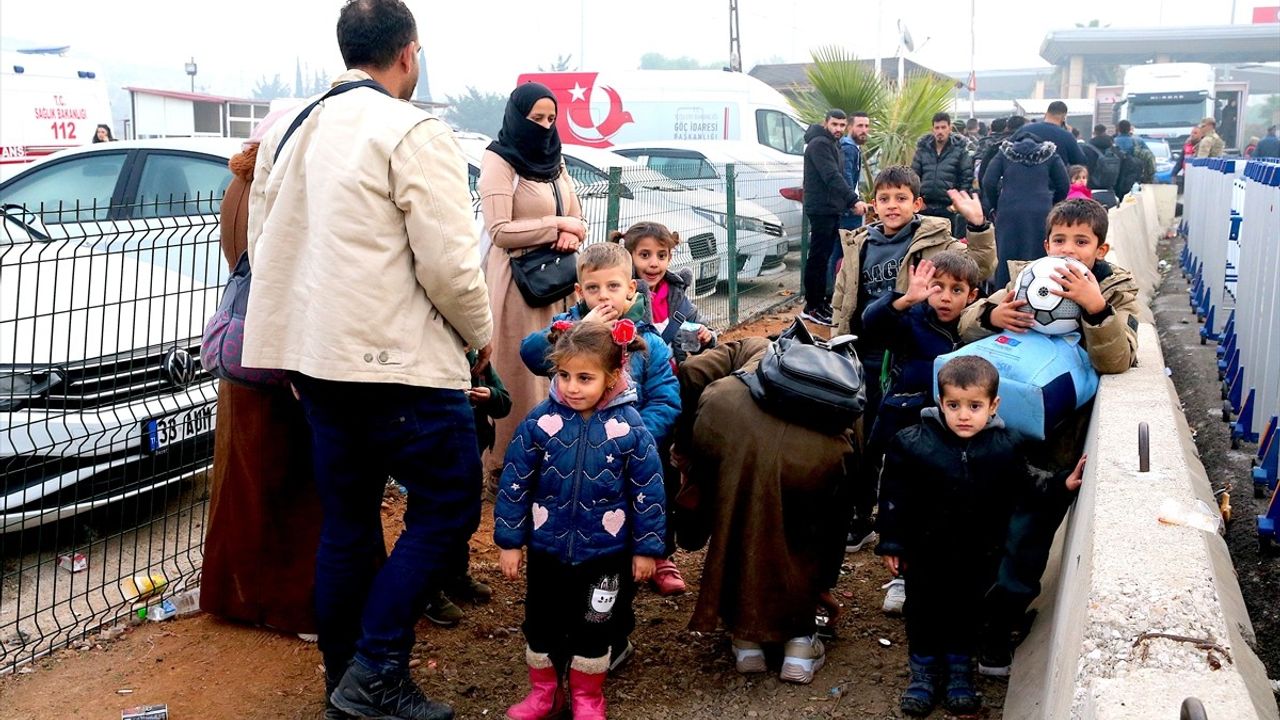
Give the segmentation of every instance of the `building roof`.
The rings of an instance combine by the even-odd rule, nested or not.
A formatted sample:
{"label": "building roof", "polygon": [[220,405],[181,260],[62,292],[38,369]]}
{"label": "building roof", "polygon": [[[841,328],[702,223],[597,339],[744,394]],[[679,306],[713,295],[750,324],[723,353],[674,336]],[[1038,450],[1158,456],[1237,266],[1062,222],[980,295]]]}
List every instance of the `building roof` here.
{"label": "building roof", "polygon": [[1273,24],[1248,25],[1124,28],[1078,28],[1052,31],[1046,34],[1040,49],[1040,56],[1054,65],[1065,64],[1072,55],[1086,56],[1089,61],[1116,64],[1142,64],[1152,60],[1158,55],[1167,55],[1170,62],[1230,63],[1274,61],[1277,53],[1277,27]]}
{"label": "building roof", "polygon": [[162,89],[144,88],[127,85],[124,89],[132,93],[152,95],[196,102],[229,103],[269,104],[270,100],[251,99],[181,91]]}
{"label": "building roof", "polygon": [[[796,87],[803,89],[812,89],[806,72],[813,63],[787,63],[783,64],[759,64],[753,67],[748,74],[762,81],[777,90],[787,92]],[[932,70],[909,59],[904,59],[904,72],[908,75],[921,72],[947,78],[946,74]],[[896,79],[898,57],[881,58],[881,74],[883,78]],[[874,69],[875,59],[859,59],[855,61],[869,69]]]}

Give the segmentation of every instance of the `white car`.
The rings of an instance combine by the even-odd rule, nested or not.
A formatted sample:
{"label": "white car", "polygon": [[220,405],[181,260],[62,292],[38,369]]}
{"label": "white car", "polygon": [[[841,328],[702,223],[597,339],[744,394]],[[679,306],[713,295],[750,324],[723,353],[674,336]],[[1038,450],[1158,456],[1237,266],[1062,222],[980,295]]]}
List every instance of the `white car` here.
{"label": "white car", "polygon": [[[661,222],[680,235],[682,241],[674,252],[672,268],[691,267],[695,276],[695,297],[704,297],[714,292],[718,281],[728,277],[727,242],[723,195],[715,196],[691,190],[649,171],[630,160],[602,151],[592,151],[594,160],[625,168],[619,202],[619,226],[624,229],[633,223],[645,220]],[[564,146],[563,151],[566,164],[575,183],[589,226],[588,242],[604,241],[608,232],[608,172],[580,157],[586,149]],[[755,245],[744,225],[771,234],[765,223],[773,220],[766,215],[764,220],[739,216],[739,277],[776,273],[784,269],[780,256],[775,259],[768,254],[777,252],[776,242]],[[454,132],[470,165],[472,188],[478,223],[482,223],[476,186],[481,158],[491,138],[477,133]],[[648,188],[643,185],[658,185],[665,190]],[[673,195],[684,202],[672,202]],[[699,207],[688,204],[697,199]],[[743,245],[744,234],[749,244]]]}
{"label": "white car", "polygon": [[769,156],[755,143],[726,140],[667,140],[627,143],[611,148],[613,152],[641,163],[684,185],[724,192],[726,167],[730,162],[735,166],[736,198],[756,204],[776,216],[783,228],[783,235],[793,247],[799,247],[802,221],[802,205],[782,195],[782,189],[803,186],[803,157]]}
{"label": "white car", "polygon": [[151,492],[206,471],[211,461],[217,387],[200,365],[199,345],[205,320],[217,306],[227,271],[219,245],[219,202],[231,177],[226,161],[240,148],[240,141],[228,139],[185,139],[117,142],[70,149],[38,162],[0,185],[0,459],[0,534],[31,528]]}

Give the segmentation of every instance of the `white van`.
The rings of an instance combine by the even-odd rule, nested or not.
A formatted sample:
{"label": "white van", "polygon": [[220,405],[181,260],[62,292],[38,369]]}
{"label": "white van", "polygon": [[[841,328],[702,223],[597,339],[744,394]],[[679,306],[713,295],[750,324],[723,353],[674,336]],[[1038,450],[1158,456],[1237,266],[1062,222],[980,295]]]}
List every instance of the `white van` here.
{"label": "white van", "polygon": [[93,64],[59,55],[0,52],[0,182],[14,175],[34,161],[63,149],[92,143],[97,124],[112,124],[106,84],[98,68]]}
{"label": "white van", "polygon": [[784,96],[760,80],[742,73],[702,70],[639,70],[611,72],[522,73],[516,83],[534,81],[546,85],[556,96],[559,111],[557,125],[562,143],[608,149],[616,144],[663,140],[734,140],[754,143],[778,161],[803,156],[805,128]]}

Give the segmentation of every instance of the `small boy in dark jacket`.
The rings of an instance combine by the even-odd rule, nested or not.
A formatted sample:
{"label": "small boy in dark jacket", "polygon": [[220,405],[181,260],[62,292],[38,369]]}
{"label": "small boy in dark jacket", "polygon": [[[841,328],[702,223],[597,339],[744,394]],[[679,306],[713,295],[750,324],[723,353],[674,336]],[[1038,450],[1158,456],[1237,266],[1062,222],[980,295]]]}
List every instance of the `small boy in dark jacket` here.
{"label": "small boy in dark jacket", "polygon": [[933,365],[937,357],[955,350],[963,344],[958,327],[962,312],[976,298],[982,277],[976,262],[966,254],[949,250],[920,261],[912,271],[906,292],[891,291],[870,305],[863,314],[863,330],[869,335],[884,338],[891,362],[888,371],[888,385],[869,437],[868,446],[882,449],[899,431],[920,422],[920,410],[933,405]]}
{"label": "small boy in dark jacket", "polygon": [[966,356],[950,360],[939,373],[939,407],[923,410],[921,423],[894,436],[885,455],[880,501],[880,542],[875,551],[894,575],[909,569],[913,587],[905,612],[909,649],[910,681],[899,702],[904,714],[927,716],[941,697],[946,710],[956,715],[976,713],[982,706],[974,685],[975,662],[985,617],[984,596],[995,576],[1015,503],[1026,502],[1067,505],[1080,486],[1084,456],[1070,474],[1049,478],[1029,467],[1018,446],[1018,439],[997,416],[999,375],[995,367],[982,357]]}
{"label": "small boy in dark jacket", "polygon": [[[504,418],[511,412],[512,404],[510,396],[492,364],[488,364],[484,372],[478,376],[472,375],[472,387],[466,391],[467,397],[473,408],[479,450],[481,454],[493,447],[495,440],[494,420]],[[473,577],[469,571],[469,546],[464,544],[457,562],[458,572],[452,576],[445,590],[439,593],[428,603],[424,615],[435,624],[446,627],[452,627],[462,620],[465,614],[452,600],[468,600],[475,603],[488,603],[492,597],[491,587]],[[475,350],[468,350],[467,361],[472,368],[476,365],[478,354]],[[468,537],[478,529],[478,524],[469,530]]]}

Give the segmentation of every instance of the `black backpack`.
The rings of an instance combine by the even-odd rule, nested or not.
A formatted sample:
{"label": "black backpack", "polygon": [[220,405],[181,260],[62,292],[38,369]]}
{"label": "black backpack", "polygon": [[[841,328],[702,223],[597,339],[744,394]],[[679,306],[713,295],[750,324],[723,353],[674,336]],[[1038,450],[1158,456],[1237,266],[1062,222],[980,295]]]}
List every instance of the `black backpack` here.
{"label": "black backpack", "polygon": [[1116,189],[1122,171],[1125,154],[1112,144],[1105,152],[1100,154],[1097,164],[1096,172],[1091,176],[1090,186],[1096,189]]}
{"label": "black backpack", "polygon": [[1132,153],[1125,152],[1116,147],[1112,147],[1121,158],[1120,168],[1114,188],[1117,194],[1121,196],[1128,193],[1134,184],[1141,181],[1143,172],[1143,163]]}
{"label": "black backpack", "polygon": [[826,434],[837,435],[852,428],[863,412],[866,398],[862,365],[852,347],[854,335],[839,336],[828,343],[815,339],[799,319],[768,348],[754,372],[739,370],[733,374],[747,385],[753,398],[763,410],[782,419]]}

